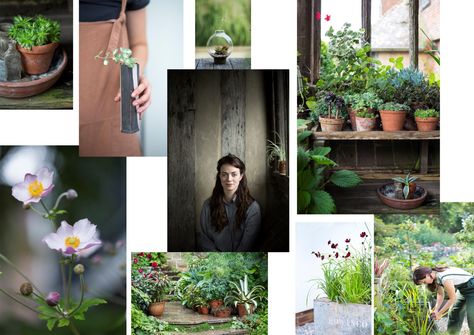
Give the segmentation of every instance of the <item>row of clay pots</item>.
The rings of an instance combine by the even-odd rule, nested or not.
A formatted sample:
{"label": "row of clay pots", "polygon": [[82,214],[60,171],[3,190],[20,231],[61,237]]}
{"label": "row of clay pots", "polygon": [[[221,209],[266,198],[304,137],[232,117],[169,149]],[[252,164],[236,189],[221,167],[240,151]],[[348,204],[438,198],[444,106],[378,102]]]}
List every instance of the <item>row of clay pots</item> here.
{"label": "row of clay pots", "polygon": [[[402,130],[405,122],[406,112],[402,111],[391,111],[381,110],[380,114],[382,121],[382,126],[384,131],[398,131]],[[350,117],[353,130],[358,131],[370,131],[374,129],[376,125],[376,118],[365,118],[357,117],[355,113],[350,112]],[[341,131],[344,124],[344,118],[328,118],[320,117],[319,120],[323,132],[328,132]],[[423,132],[436,130],[439,121],[439,117],[420,118],[416,117],[415,119],[417,124],[418,130]]]}
{"label": "row of clay pots", "polygon": [[[228,317],[231,312],[231,308],[221,309],[219,308],[224,305],[222,300],[214,300],[209,303],[210,307],[206,306],[198,306],[196,311],[200,314],[207,315],[210,313],[217,317]],[[239,317],[242,317],[248,314],[244,304],[237,304],[237,309]],[[251,314],[255,310],[255,306],[251,304],[250,309]]]}

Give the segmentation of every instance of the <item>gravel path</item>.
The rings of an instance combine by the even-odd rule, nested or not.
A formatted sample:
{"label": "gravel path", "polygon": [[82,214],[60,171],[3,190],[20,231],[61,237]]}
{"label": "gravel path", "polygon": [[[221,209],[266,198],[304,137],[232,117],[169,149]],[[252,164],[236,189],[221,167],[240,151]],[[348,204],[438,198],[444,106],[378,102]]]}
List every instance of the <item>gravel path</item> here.
{"label": "gravel path", "polygon": [[[437,320],[437,325],[440,332],[446,332],[447,330],[447,321],[448,321],[447,317],[445,317],[438,321]],[[470,333],[467,322],[467,319],[465,319],[460,335],[470,335]]]}
{"label": "gravel path", "polygon": [[302,326],[296,327],[296,335],[313,335],[314,333],[314,323],[308,323]]}

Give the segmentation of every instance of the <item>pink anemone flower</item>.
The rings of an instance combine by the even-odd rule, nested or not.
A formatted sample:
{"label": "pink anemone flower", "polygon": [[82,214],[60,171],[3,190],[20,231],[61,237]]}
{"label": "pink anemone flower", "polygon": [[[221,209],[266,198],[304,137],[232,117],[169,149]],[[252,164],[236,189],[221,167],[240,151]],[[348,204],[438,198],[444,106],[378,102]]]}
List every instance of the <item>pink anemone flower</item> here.
{"label": "pink anemone flower", "polygon": [[36,176],[28,173],[25,176],[24,181],[13,186],[12,191],[12,196],[21,201],[26,205],[30,203],[36,203],[46,196],[51,192],[54,187],[53,182],[53,178],[54,172],[49,170],[48,168],[42,168],[36,172]]}

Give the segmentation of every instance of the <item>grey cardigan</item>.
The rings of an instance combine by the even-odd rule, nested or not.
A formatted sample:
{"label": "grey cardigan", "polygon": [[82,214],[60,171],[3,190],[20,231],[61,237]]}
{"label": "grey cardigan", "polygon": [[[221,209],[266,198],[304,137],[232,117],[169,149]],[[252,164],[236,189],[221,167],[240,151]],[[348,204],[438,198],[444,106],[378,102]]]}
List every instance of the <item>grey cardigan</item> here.
{"label": "grey cardigan", "polygon": [[211,222],[210,199],[206,199],[202,207],[200,219],[201,233],[199,237],[199,243],[201,251],[236,251],[243,252],[252,250],[259,232],[261,224],[261,213],[259,204],[254,200],[247,210],[245,221],[238,229],[235,221],[237,209],[237,199],[229,203],[224,201],[224,204],[229,224],[223,228],[221,232],[217,232]]}

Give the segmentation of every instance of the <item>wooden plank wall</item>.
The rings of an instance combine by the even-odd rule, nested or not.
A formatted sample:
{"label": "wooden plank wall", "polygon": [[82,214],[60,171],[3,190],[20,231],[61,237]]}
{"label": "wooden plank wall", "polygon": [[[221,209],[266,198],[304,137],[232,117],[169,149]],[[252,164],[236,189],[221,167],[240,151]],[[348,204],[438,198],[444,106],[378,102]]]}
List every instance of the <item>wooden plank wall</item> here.
{"label": "wooden plank wall", "polygon": [[309,77],[311,83],[315,82],[319,79],[320,67],[320,56],[321,34],[321,20],[316,20],[315,16],[316,12],[321,12],[321,0],[298,0],[297,5],[297,50],[299,54],[298,61],[298,65],[301,72],[304,76]]}
{"label": "wooden plank wall", "polygon": [[221,81],[221,116],[222,120],[221,145],[221,150],[222,156],[232,153],[245,161],[245,119],[246,97],[246,78],[245,71],[239,70],[233,71],[223,71],[220,73]]}
{"label": "wooden plank wall", "polygon": [[172,154],[172,159],[168,159],[168,251],[196,251],[194,223],[196,221],[195,212],[195,131],[194,127],[195,113],[195,103],[194,99],[195,77],[191,71],[183,71],[176,70],[167,72],[169,76],[168,85],[168,152]]}

